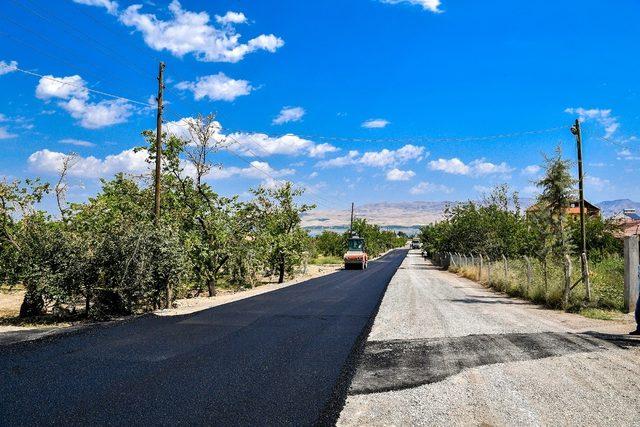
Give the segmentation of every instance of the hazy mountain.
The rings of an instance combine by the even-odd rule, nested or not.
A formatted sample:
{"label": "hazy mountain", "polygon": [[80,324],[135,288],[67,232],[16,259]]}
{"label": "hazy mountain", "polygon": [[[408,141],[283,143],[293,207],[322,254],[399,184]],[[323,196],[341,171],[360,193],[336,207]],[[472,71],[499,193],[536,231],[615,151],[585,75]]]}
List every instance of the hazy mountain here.
{"label": "hazy mountain", "polygon": [[597,206],[601,208],[602,212],[605,217],[609,217],[614,215],[626,209],[635,209],[640,213],[640,202],[633,201],[629,199],[616,199],[618,200],[604,201],[597,203]]}
{"label": "hazy mountain", "polygon": [[[409,234],[415,233],[419,226],[431,223],[442,219],[446,206],[458,203],[453,201],[416,201],[414,202],[381,202],[356,206],[355,213],[356,217],[365,218],[370,222],[395,231],[403,231]],[[342,232],[348,229],[350,217],[350,210],[323,210],[317,209],[304,215],[302,225],[313,234],[318,233],[326,229]],[[602,210],[604,216],[608,217],[628,208],[636,208],[640,213],[640,203],[627,199],[604,201],[597,204]],[[525,209],[534,203],[535,199],[523,197],[520,201],[521,209]]]}

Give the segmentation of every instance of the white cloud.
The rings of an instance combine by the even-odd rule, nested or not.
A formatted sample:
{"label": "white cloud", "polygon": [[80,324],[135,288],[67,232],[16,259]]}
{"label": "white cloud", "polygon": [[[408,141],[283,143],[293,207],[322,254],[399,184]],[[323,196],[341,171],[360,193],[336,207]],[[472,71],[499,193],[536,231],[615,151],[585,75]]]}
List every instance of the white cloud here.
{"label": "white cloud", "polygon": [[89,97],[89,93],[86,87],[86,83],[79,75],[75,75],[64,77],[55,77],[52,75],[47,75],[40,79],[35,93],[37,98],[44,100],[48,100],[52,98],[70,99],[71,98],[86,99]]}
{"label": "white cloud", "polygon": [[1,62],[0,60],[0,76],[6,74],[16,71],[18,64],[16,61],[11,61],[7,62],[2,60]]}
{"label": "white cloud", "polygon": [[7,139],[9,139],[17,137],[17,135],[10,132],[7,127],[3,126],[0,126],[0,140]]}
{"label": "white cloud", "polygon": [[121,99],[111,100],[104,100],[97,103],[92,103],[81,99],[71,98],[68,102],[58,104],[63,108],[74,118],[79,121],[80,126],[89,129],[96,129],[126,122],[131,113],[132,109],[131,105],[127,102]]}
{"label": "white cloud", "polygon": [[93,147],[96,145],[93,143],[88,141],[70,138],[64,138],[66,139],[61,139],[59,142],[62,144],[77,146],[84,147]]}
{"label": "white cloud", "polygon": [[421,182],[416,185],[409,190],[411,194],[417,195],[421,194],[434,193],[443,193],[447,194],[453,192],[453,189],[444,185],[436,184],[428,182]]}
{"label": "white cloud", "polygon": [[342,167],[346,166],[351,165],[357,162],[357,160],[359,153],[357,150],[350,150],[347,155],[319,162],[315,165],[321,168],[331,168]]}
{"label": "white cloud", "polygon": [[440,171],[451,174],[468,175],[470,172],[471,168],[459,159],[457,158],[448,159],[444,159],[440,158],[440,159],[429,162],[429,168],[432,170]]}
{"label": "white cloud", "polygon": [[617,118],[611,115],[612,109],[587,109],[581,107],[577,108],[565,108],[565,113],[578,115],[580,121],[584,121],[593,120],[605,128],[605,138],[610,138],[618,129],[620,125]]}
{"label": "white cloud", "polygon": [[410,170],[404,171],[397,168],[393,168],[395,169],[389,170],[386,174],[386,179],[389,181],[407,181],[415,176],[415,172]]}
{"label": "white cloud", "polygon": [[266,134],[260,133],[234,133],[229,135],[231,146],[234,150],[239,151],[246,155],[251,155],[266,156],[279,154],[286,155],[299,155],[308,152],[316,146],[312,141],[290,134],[278,137],[272,137]]}
{"label": "white cloud", "polygon": [[457,158],[445,159],[440,158],[440,159],[429,162],[429,168],[432,170],[444,172],[450,174],[480,176],[492,174],[507,174],[513,171],[513,168],[509,167],[505,162],[498,164],[488,162],[483,159],[477,159],[467,164]]}
{"label": "white cloud", "polygon": [[102,7],[106,9],[109,13],[115,15],[118,10],[118,4],[116,1],[104,0],[73,0],[75,3],[92,6]]}
{"label": "white cloud", "polygon": [[429,156],[424,147],[408,144],[396,150],[383,149],[379,151],[366,152],[359,157],[357,151],[350,151],[348,155],[334,159],[318,162],[316,166],[323,168],[340,167],[351,165],[362,165],[372,167],[384,168],[402,164],[412,160],[420,161],[425,156]]}
{"label": "white cloud", "polygon": [[382,3],[391,4],[407,3],[409,4],[421,6],[425,10],[427,10],[436,13],[440,13],[443,11],[438,8],[441,4],[441,0],[380,0]]}
{"label": "white cloud", "polygon": [[314,146],[310,148],[308,153],[310,157],[316,158],[320,158],[324,157],[327,153],[338,152],[340,149],[328,143],[322,143]]}
{"label": "white cloud", "polygon": [[540,194],[540,188],[539,188],[535,185],[529,185],[525,187],[521,190],[522,194],[530,196],[534,196],[538,194]]}
{"label": "white cloud", "polygon": [[527,175],[535,175],[539,173],[541,169],[541,167],[537,165],[529,165],[522,169],[522,174]]}
{"label": "white cloud", "polygon": [[241,19],[240,14],[234,15],[227,14],[219,19],[223,21],[223,28],[216,28],[211,24],[209,14],[205,12],[194,12],[183,9],[179,1],[173,0],[168,7],[172,15],[170,19],[166,20],[159,19],[155,14],[139,13],[143,5],[135,4],[130,6],[119,16],[120,20],[124,25],[132,27],[142,33],[144,40],[148,46],[155,50],[167,50],[176,56],[181,57],[191,52],[198,60],[208,62],[237,62],[243,59],[245,55],[260,50],[274,52],[284,45],[284,41],[272,34],[268,35],[261,35],[244,43],[240,42],[240,34],[236,33],[232,25]]}
{"label": "white cloud", "polygon": [[176,89],[192,91],[196,101],[206,97],[214,101],[234,101],[237,97],[247,95],[254,89],[247,80],[237,80],[227,77],[224,73],[220,72],[218,74],[198,77],[196,82],[190,82],[184,81],[177,84]]}
{"label": "white cloud", "polygon": [[121,99],[103,100],[96,103],[89,101],[89,92],[86,87],[85,81],[78,75],[63,77],[55,77],[48,74],[40,79],[35,93],[37,98],[47,101],[55,98],[63,100],[57,104],[69,113],[73,118],[77,119],[80,126],[90,129],[96,129],[125,122],[132,113],[133,107],[126,101]]}
{"label": "white cloud", "polygon": [[[93,156],[83,157],[78,157],[77,161],[69,172],[70,176],[86,178],[96,178],[107,177],[120,172],[135,174],[140,174],[150,172],[150,166],[147,160],[147,154],[144,150],[136,152],[132,149],[128,149],[118,154],[106,156],[103,160]],[[47,149],[43,149],[35,152],[29,156],[28,163],[31,170],[42,173],[51,174],[56,174],[60,169],[66,154],[59,152],[51,151]]]}
{"label": "white cloud", "polygon": [[[265,162],[257,161],[252,161],[250,166],[243,168],[233,166],[231,167],[225,167],[217,169],[213,169],[206,178],[215,180],[226,179],[237,176],[245,178],[254,178],[261,179],[269,176],[275,178],[292,175],[295,174],[295,170],[286,168],[277,170]],[[267,180],[271,180],[269,177]]]}
{"label": "white cloud", "polygon": [[612,188],[611,183],[608,179],[605,179],[593,176],[585,176],[584,180],[587,188],[593,190],[597,192],[601,192],[605,190],[609,190]]}
{"label": "white cloud", "polygon": [[305,114],[305,110],[301,107],[285,107],[281,109],[279,115],[271,122],[276,125],[292,122],[300,121]]}
{"label": "white cloud", "polygon": [[390,124],[391,123],[387,120],[383,119],[369,119],[360,125],[364,128],[373,129],[384,128]]}
{"label": "white cloud", "polygon": [[247,23],[247,18],[243,13],[239,12],[228,11],[224,16],[217,15],[215,16],[216,20],[219,24],[225,25],[232,24],[242,24]]}

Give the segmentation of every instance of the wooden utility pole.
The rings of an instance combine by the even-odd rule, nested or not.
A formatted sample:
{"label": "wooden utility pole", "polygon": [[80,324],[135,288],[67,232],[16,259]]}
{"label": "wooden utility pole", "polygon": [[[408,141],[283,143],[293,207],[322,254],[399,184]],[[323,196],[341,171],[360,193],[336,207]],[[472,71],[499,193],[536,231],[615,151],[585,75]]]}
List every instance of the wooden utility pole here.
{"label": "wooden utility pole", "polygon": [[350,227],[349,234],[350,238],[353,234],[353,230],[354,212],[354,204],[352,201],[351,212]]}
{"label": "wooden utility pole", "polygon": [[582,154],[582,142],[580,124],[579,120],[577,118],[571,129],[572,134],[575,135],[577,144],[578,169],[579,191],[580,227],[581,225],[581,262],[582,280],[585,286],[587,300],[591,300],[591,290],[588,272],[586,235],[585,214],[584,185],[583,163]]}
{"label": "wooden utility pole", "polygon": [[162,150],[162,133],[163,99],[163,93],[164,89],[163,78],[165,66],[164,62],[159,62],[158,83],[157,108],[156,150],[155,169],[154,183],[155,191],[154,219],[156,224],[158,224],[160,217],[160,203],[161,195],[160,197],[161,172]]}

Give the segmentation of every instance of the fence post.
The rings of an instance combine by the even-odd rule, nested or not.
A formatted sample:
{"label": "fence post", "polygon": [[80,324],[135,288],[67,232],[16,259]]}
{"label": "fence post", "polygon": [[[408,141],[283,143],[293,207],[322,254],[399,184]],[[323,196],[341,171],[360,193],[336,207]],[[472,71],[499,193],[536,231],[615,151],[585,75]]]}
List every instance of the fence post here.
{"label": "fence post", "polygon": [[472,267],[475,266],[475,259],[473,254],[470,255],[471,259],[471,265]]}
{"label": "fence post", "polygon": [[478,277],[477,279],[480,283],[482,280],[482,275],[483,263],[483,259],[482,254],[479,255],[478,272]]}
{"label": "fence post", "polygon": [[624,238],[624,261],[625,265],[624,270],[624,308],[627,313],[633,312],[635,310],[638,298],[638,291],[639,282],[638,278],[639,272],[639,245],[638,236],[629,236]]}
{"label": "fence post", "polygon": [[589,273],[589,269],[587,257],[586,253],[583,252],[581,255],[581,260],[583,267],[584,265],[583,271],[583,275],[582,279],[584,284],[585,284],[586,293],[586,297],[587,301],[591,301],[592,297],[592,294]]}
{"label": "fence post", "polygon": [[508,281],[508,262],[506,257],[503,253],[502,255],[504,266],[504,275],[505,281]]}
{"label": "fence post", "polygon": [[526,263],[527,286],[527,287],[526,291],[527,295],[530,290],[532,283],[532,269],[531,264],[529,258],[525,254],[524,259]]}
{"label": "fence post", "polygon": [[492,263],[490,257],[488,257],[487,260],[488,278],[487,282],[490,286],[491,282],[491,271]]}
{"label": "fence post", "polygon": [[451,252],[449,252],[449,257],[451,261],[450,261],[453,266],[456,267],[456,263],[454,258]]}
{"label": "fence post", "polygon": [[564,262],[564,281],[563,304],[564,309],[568,308],[569,304],[569,300],[571,288],[572,282],[571,284],[572,264],[571,259],[569,255],[565,253]]}

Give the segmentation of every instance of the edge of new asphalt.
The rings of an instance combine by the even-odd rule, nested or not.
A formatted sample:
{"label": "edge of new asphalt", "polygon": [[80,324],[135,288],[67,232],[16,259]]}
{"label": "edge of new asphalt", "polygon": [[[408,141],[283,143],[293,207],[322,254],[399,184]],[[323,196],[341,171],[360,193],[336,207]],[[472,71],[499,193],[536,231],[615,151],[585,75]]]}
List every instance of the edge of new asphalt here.
{"label": "edge of new asphalt", "polygon": [[[358,362],[363,354],[367,339],[370,333],[389,285],[393,279],[393,275],[385,286],[381,295],[365,326],[356,339],[350,353],[345,362],[329,399],[314,426],[335,426],[346,403],[349,388],[357,370]],[[381,259],[389,253],[394,251],[390,251],[376,259]],[[406,250],[405,258],[409,252]],[[402,248],[398,248],[394,250],[402,250]],[[397,274],[397,268],[395,274]]]}

